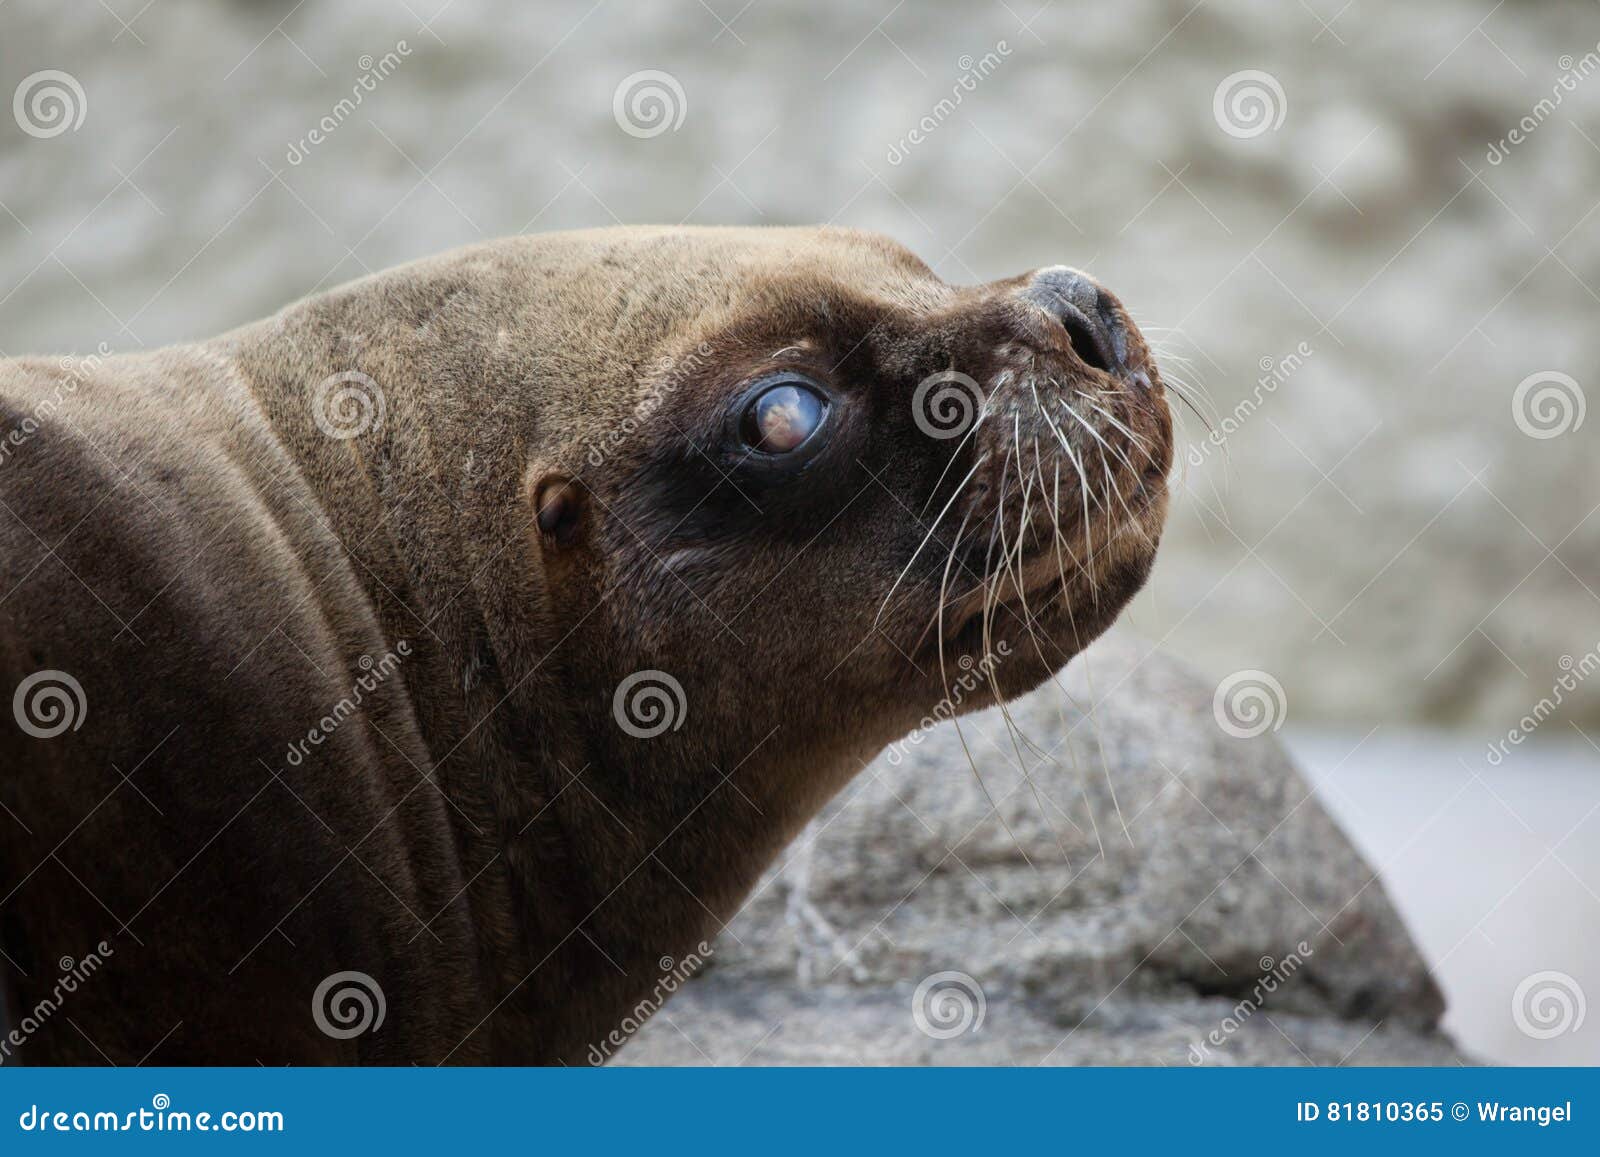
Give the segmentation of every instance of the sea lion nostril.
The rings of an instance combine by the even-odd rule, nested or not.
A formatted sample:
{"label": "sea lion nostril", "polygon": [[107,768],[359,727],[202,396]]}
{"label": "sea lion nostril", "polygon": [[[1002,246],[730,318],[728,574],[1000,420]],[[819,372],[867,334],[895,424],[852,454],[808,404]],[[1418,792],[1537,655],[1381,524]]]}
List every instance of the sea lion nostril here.
{"label": "sea lion nostril", "polygon": [[1083,361],[1094,368],[1107,372],[1113,371],[1115,358],[1114,347],[1102,330],[1073,307],[1068,306],[1057,314],[1066,331],[1074,350]]}
{"label": "sea lion nostril", "polygon": [[1053,316],[1063,325],[1078,356],[1092,367],[1108,373],[1125,369],[1127,349],[1125,328],[1110,300],[1091,279],[1076,271],[1062,266],[1039,271],[1023,295]]}

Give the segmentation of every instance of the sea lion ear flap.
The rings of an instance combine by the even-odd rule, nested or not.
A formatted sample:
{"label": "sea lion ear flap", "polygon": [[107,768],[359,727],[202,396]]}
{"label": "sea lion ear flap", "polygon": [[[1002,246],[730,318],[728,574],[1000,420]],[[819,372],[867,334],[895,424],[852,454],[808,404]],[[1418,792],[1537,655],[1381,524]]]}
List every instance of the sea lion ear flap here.
{"label": "sea lion ear flap", "polygon": [[571,545],[577,538],[586,504],[582,485],[565,474],[551,473],[539,479],[533,490],[533,502],[539,531],[548,540],[559,546]]}

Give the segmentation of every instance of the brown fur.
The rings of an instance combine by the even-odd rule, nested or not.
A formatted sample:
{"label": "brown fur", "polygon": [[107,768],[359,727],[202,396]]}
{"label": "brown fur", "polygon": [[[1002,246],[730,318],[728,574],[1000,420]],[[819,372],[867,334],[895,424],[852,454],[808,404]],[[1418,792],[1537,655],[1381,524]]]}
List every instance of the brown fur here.
{"label": "brown fur", "polygon": [[[1035,686],[1101,632],[1145,578],[1164,513],[1172,433],[1159,379],[1132,325],[1130,361],[1156,380],[1146,392],[1084,363],[1059,323],[1021,295],[1030,279],[954,288],[885,238],[830,229],[625,229],[509,239],[447,254],[350,284],[213,340],[90,364],[29,359],[0,363],[0,432],[34,428],[0,460],[0,692],[47,668],[71,673],[88,705],[77,729],[39,739],[0,717],[0,945],[13,1027],[51,991],[61,957],[82,958],[104,940],[114,952],[14,1053],[30,1063],[580,1062],[657,983],[664,955],[681,959],[735,911],[762,869],[828,797],[941,699],[958,663],[1008,641],[991,683],[1005,697]],[[758,469],[724,444],[729,402],[755,375],[797,366],[834,389],[829,441],[800,471]],[[1088,414],[1117,451],[1092,470],[1090,508],[1024,384],[1091,391],[1133,437]],[[985,383],[991,415],[973,438],[933,441],[915,427],[909,402],[919,380],[954,367]],[[309,1008],[319,981],[343,969],[370,974],[387,999],[382,1028],[344,1041],[320,1032]],[[687,712],[678,729],[640,740],[617,725],[612,693],[628,674],[666,670],[683,686]],[[314,419],[327,378],[360,372],[382,390],[384,419],[349,440],[328,437]],[[285,754],[403,639],[411,654],[297,764]],[[999,464],[1013,440],[1044,487],[1023,523],[1017,466]],[[1007,573],[998,556],[1022,535],[1022,560]],[[1066,430],[1083,459],[1099,453],[1085,433]]]}

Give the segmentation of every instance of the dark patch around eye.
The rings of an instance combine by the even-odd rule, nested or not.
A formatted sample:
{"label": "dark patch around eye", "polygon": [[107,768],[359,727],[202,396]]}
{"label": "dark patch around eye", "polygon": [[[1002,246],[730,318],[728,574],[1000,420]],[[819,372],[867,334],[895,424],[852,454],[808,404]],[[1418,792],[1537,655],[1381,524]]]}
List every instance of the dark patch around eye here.
{"label": "dark patch around eye", "polygon": [[655,551],[738,539],[807,542],[824,529],[865,482],[857,460],[869,443],[865,413],[853,413],[848,397],[829,392],[799,372],[781,371],[730,398],[718,424],[707,423],[691,441],[681,436],[694,430],[692,424],[658,445],[644,466],[622,514],[630,527]]}

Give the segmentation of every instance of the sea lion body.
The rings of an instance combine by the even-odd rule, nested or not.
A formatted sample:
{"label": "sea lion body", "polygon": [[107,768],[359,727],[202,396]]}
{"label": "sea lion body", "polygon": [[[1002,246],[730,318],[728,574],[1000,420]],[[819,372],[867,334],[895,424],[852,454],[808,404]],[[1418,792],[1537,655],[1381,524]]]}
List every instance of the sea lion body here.
{"label": "sea lion body", "polygon": [[[4,631],[0,633],[0,677],[8,691],[38,669],[67,669],[84,691],[80,727],[45,740],[8,726],[0,745],[8,819],[3,856],[9,916],[1,946],[14,960],[12,1026],[21,1024],[58,981],[57,957],[82,958],[104,940],[116,954],[61,1009],[79,1023],[100,1026],[82,1037],[55,1015],[17,1053],[61,1062],[137,1061],[198,1005],[236,1007],[190,1037],[179,1027],[164,1047],[185,1061],[354,1059],[356,1047],[325,1037],[307,1015],[289,1016],[262,991],[284,983],[310,994],[354,944],[381,946],[386,999],[415,1002],[422,1033],[470,1028],[472,984],[437,984],[444,961],[470,976],[478,966],[477,936],[465,906],[448,904],[467,882],[443,797],[420,783],[429,758],[409,696],[387,679],[361,697],[361,717],[337,726],[315,749],[317,774],[285,778],[287,749],[352,694],[363,654],[378,662],[396,648],[311,487],[300,477],[254,398],[225,362],[182,349],[113,360],[85,375],[32,443],[17,447],[3,483]],[[53,393],[64,377],[56,366],[27,363],[0,368],[0,391],[11,405]],[[409,1017],[397,1017],[367,1043],[371,1059],[407,1056],[417,1044]],[[403,907],[431,921],[427,967],[401,930]]]}
{"label": "sea lion body", "polygon": [[[1146,576],[1163,515],[1172,436],[1158,375],[1119,305],[1063,271],[968,289],[947,286],[893,242],[853,231],[648,229],[549,235],[484,244],[370,277],[210,341],[125,357],[0,362],[0,690],[18,696],[0,730],[0,943],[14,1041],[2,1056],[32,1063],[581,1062],[734,912],[764,865],[866,760],[928,713],[958,664],[985,659],[995,695],[1032,688],[1102,631]],[[779,379],[814,396],[822,426],[792,455],[748,445],[747,401]],[[1105,414],[1100,474],[1072,483],[1094,443],[1065,435],[1058,453],[1027,397],[1068,379]],[[925,434],[910,403],[919,382],[957,367],[984,387],[981,421],[961,439]],[[629,680],[665,676],[667,721],[629,718]],[[60,1000],[61,972],[93,954],[97,969]]]}

